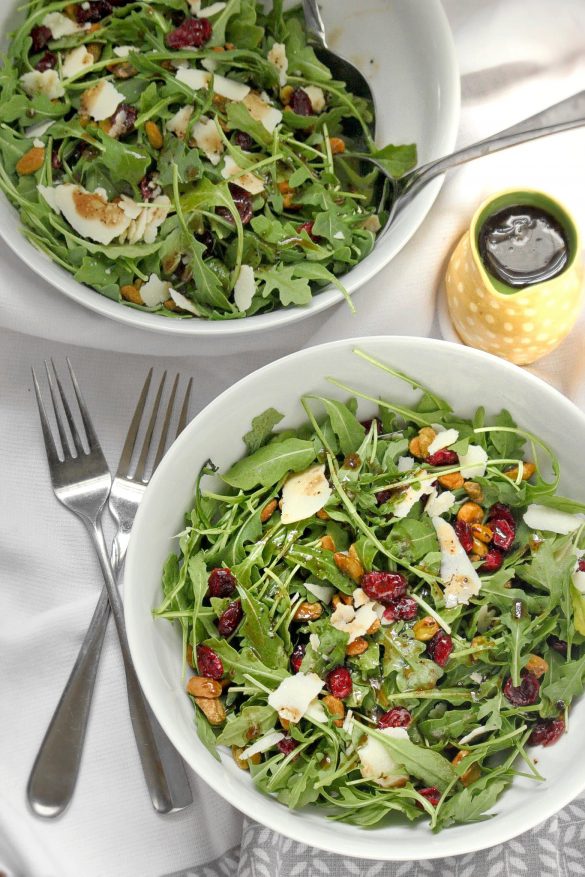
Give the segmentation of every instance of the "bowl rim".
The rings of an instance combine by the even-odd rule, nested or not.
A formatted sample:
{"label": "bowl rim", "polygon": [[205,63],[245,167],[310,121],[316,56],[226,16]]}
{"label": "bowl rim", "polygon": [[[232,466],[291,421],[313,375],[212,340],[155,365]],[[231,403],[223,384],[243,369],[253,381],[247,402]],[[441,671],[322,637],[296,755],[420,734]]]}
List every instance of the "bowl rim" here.
{"label": "bowl rim", "polygon": [[[59,292],[83,307],[117,322],[163,335],[196,338],[234,337],[252,335],[289,326],[316,315],[343,301],[344,294],[334,286],[326,287],[312,298],[308,305],[283,308],[268,313],[232,320],[209,321],[197,319],[172,319],[141,311],[112,300],[79,282],[26,239],[22,232],[18,212],[2,192],[3,201],[14,214],[15,223],[0,223],[0,238],[27,267]],[[443,81],[438,82],[442,100],[440,134],[447,153],[455,147],[459,127],[460,107],[460,83],[458,61],[453,35],[441,0],[424,0],[424,16],[432,21],[435,45],[442,47],[440,56]],[[381,248],[375,246],[371,253],[348,272],[346,286],[350,296],[365,285],[390,262],[414,235],[430,211],[443,184],[444,176],[432,181],[421,196],[427,199],[426,207],[415,220],[408,234],[387,257],[371,258]],[[358,277],[351,278],[357,271]]]}
{"label": "bowl rim", "polygon": [[[478,839],[473,830],[474,823],[459,827],[469,829],[463,840],[459,836],[452,842],[443,841],[443,846],[436,852],[425,851],[416,855],[403,851],[386,857],[380,855],[379,842],[370,853],[367,848],[354,853],[345,849],[340,851],[333,841],[322,837],[314,824],[310,825],[311,841],[307,840],[306,822],[301,818],[290,818],[296,814],[253,787],[242,803],[239,790],[227,785],[220,790],[216,788],[212,774],[205,763],[197,765],[191,749],[184,746],[175,733],[172,719],[158,715],[155,706],[157,699],[150,677],[140,662],[140,626],[131,608],[133,601],[125,598],[125,616],[129,645],[135,668],[145,695],[170,740],[197,775],[239,811],[276,832],[300,843],[344,856],[365,859],[389,861],[431,860],[476,852],[508,841],[544,822],[570,803],[585,787],[585,770],[580,777],[578,770],[569,775],[561,791],[556,783],[554,795],[548,794],[545,800],[540,800],[540,810],[536,820],[528,808],[504,822],[493,840]],[[146,492],[165,479],[167,470],[173,467],[173,451],[192,443],[200,420],[208,417],[257,381],[295,361],[315,354],[345,347],[349,350],[381,342],[392,345],[397,349],[417,345],[423,354],[426,349],[442,349],[447,356],[452,351],[487,364],[496,362],[509,374],[522,374],[522,380],[556,401],[572,417],[580,423],[585,434],[585,415],[577,405],[544,380],[512,363],[481,350],[452,342],[428,337],[375,335],[341,339],[307,347],[270,362],[240,379],[208,403],[193,419],[169,449],[152,478]],[[148,513],[148,503],[142,501],[137,513],[128,548],[124,579],[125,597],[128,598],[138,577],[133,572],[138,554],[137,536],[142,520]],[[265,802],[271,800],[275,807],[267,807],[260,812],[253,808],[256,795]]]}

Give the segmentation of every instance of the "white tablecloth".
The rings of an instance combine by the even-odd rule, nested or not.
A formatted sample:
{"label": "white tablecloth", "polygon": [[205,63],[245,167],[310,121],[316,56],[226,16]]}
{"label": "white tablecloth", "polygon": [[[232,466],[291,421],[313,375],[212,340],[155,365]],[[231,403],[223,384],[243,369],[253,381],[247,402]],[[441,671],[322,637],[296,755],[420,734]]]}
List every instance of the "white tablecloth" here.
{"label": "white tablecloth", "polygon": [[[585,131],[579,130],[525,146],[468,166],[449,177],[427,220],[401,254],[356,297],[358,316],[352,317],[343,305],[306,325],[298,324],[276,348],[206,359],[190,355],[194,343],[181,340],[168,357],[168,341],[139,333],[99,317],[58,296],[0,246],[0,456],[2,471],[0,514],[0,573],[2,584],[0,702],[2,706],[0,758],[0,866],[28,877],[153,877],[213,860],[241,842],[242,817],[193,775],[194,806],[177,815],[158,818],[149,804],[129,720],[120,657],[113,630],[109,631],[102,659],[78,787],[70,810],[56,822],[38,822],[25,808],[25,785],[32,761],[76,655],[100,587],[99,569],[81,525],[53,499],[30,381],[30,365],[41,366],[43,358],[71,356],[110,464],[115,467],[129,417],[148,366],[177,370],[195,377],[192,414],[240,377],[278,355],[328,339],[380,333],[441,336],[436,304],[446,257],[481,199],[506,186],[531,186],[551,192],[571,209],[585,230]],[[461,145],[485,136],[585,88],[585,3],[581,0],[444,0],[456,39],[462,77]],[[558,350],[534,367],[585,409],[585,312],[580,323]],[[236,860],[226,859],[223,873],[235,874]],[[443,335],[452,331],[443,321]]]}

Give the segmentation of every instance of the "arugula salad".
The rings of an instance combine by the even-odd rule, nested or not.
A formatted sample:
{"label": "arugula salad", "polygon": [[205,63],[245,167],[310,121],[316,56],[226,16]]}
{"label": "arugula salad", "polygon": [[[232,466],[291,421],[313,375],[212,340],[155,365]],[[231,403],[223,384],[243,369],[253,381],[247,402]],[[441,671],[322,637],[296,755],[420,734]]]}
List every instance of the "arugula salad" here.
{"label": "arugula salad", "polygon": [[19,211],[25,237],[83,284],[116,301],[170,318],[232,319],[308,303],[321,286],[334,284],[347,296],[340,277],[369,254],[384,216],[375,194],[377,170],[364,174],[346,133],[353,126],[371,154],[378,157],[392,175],[399,176],[417,163],[415,145],[389,146],[377,151],[370,132],[373,108],[332,76],[307,43],[301,10],[283,11],[282,0],[275,0],[269,12],[253,0],[91,0],[80,2],[30,0],[25,21],[12,37],[0,74],[0,188]]}
{"label": "arugula salad", "polygon": [[[163,600],[155,615],[181,625],[188,680],[199,737],[216,758],[220,747],[229,747],[238,766],[250,772],[257,787],[292,808],[319,803],[331,818],[369,827],[398,814],[410,820],[428,819],[433,830],[482,819],[516,775],[541,780],[534,747],[553,745],[568,729],[569,708],[585,683],[585,504],[558,496],[559,464],[552,450],[534,435],[520,429],[506,409],[489,420],[481,407],[467,420],[429,389],[361,350],[354,351],[371,365],[407,382],[419,396],[412,408],[356,391],[332,379],[349,401],[310,395],[301,399],[308,419],[300,428],[274,431],[284,416],[272,408],[255,417],[245,438],[246,454],[222,475],[226,493],[206,490],[206,480],[217,471],[210,461],[202,468],[179,541],[181,555],[171,554],[162,573]],[[356,400],[378,405],[376,417],[361,422]]]}

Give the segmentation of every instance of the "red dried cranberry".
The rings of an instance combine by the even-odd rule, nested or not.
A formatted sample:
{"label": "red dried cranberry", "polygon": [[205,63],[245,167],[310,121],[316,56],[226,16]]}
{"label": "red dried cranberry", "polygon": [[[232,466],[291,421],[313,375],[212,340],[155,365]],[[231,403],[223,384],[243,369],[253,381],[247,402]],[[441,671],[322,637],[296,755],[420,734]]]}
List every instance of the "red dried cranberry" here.
{"label": "red dried cranberry", "polygon": [[75,10],[76,21],[81,24],[100,21],[108,15],[112,14],[113,8],[112,3],[108,0],[91,0],[91,2],[79,4]]}
{"label": "red dried cranberry", "polygon": [[[251,221],[253,214],[252,200],[250,195],[246,190],[234,183],[230,183],[229,188],[236,208],[240,216],[243,225]],[[231,212],[225,207],[216,207],[216,213],[229,222],[235,225]]]}
{"label": "red dried cranberry", "polygon": [[426,458],[425,462],[432,466],[437,466],[456,465],[459,461],[458,455],[453,451],[446,449],[441,449]]}
{"label": "red dried cranberry", "polygon": [[33,28],[30,33],[32,41],[32,48],[33,52],[40,52],[52,38],[52,33],[50,29],[42,24]]}
{"label": "red dried cranberry", "polygon": [[405,595],[407,588],[407,580],[401,573],[387,572],[368,572],[362,577],[361,586],[363,590],[369,598],[387,605],[393,601]]}
{"label": "red dried cranberry", "polygon": [[453,650],[453,643],[450,635],[440,630],[427,642],[427,652],[431,659],[441,667],[445,666]]}
{"label": "red dried cranberry", "polygon": [[153,180],[153,173],[147,173],[140,181],[138,185],[144,202],[151,202],[161,191],[160,187]]}
{"label": "red dried cranberry", "polygon": [[203,253],[204,258],[210,257],[213,253],[214,244],[214,240],[213,236],[210,231],[205,230],[199,234],[195,235],[196,240],[204,245],[205,249]]}
{"label": "red dried cranberry", "polygon": [[316,240],[313,234],[313,230],[314,222],[312,221],[308,221],[296,227],[297,234],[301,234],[304,230],[312,240]]}
{"label": "red dried cranberry", "polygon": [[536,721],[531,734],[528,740],[529,745],[537,745],[550,746],[558,741],[565,731],[565,723],[563,719],[558,718],[556,719],[540,719]]}
{"label": "red dried cranberry", "polygon": [[305,648],[306,648],[304,644],[297,644],[293,651],[290,659],[290,663],[294,673],[299,673],[301,666],[305,653]]}
{"label": "red dried cranberry", "polygon": [[231,596],[236,589],[237,581],[229,568],[213,568],[208,579],[208,592],[211,597],[225,598]]}
{"label": "red dried cranberry", "polygon": [[[441,793],[438,788],[434,787],[426,787],[428,788],[419,789],[417,790],[420,795],[430,802],[433,807],[437,807],[441,798]],[[420,803],[421,802],[417,802],[417,806],[418,806],[422,809],[424,809]]]}
{"label": "red dried cranberry", "polygon": [[242,606],[240,600],[232,601],[219,618],[217,624],[220,636],[225,637],[229,637],[234,633],[241,621],[243,616]]}
{"label": "red dried cranberry", "polygon": [[210,21],[205,18],[187,18],[182,24],[166,36],[166,46],[172,49],[181,49],[189,47],[199,48],[209,41],[212,35],[212,26]]}
{"label": "red dried cranberry", "polygon": [[382,505],[390,500],[394,494],[394,490],[390,488],[376,492],[375,496],[378,505]]}
{"label": "red dried cranberry", "polygon": [[511,510],[508,506],[500,503],[495,503],[489,510],[487,519],[490,521],[495,518],[507,520],[509,524],[515,528],[515,520]]}
{"label": "red dried cranberry", "polygon": [[51,51],[47,51],[35,65],[35,69],[41,72],[48,70],[53,69],[57,66],[57,55]]}
{"label": "red dried cranberry", "polygon": [[578,561],[578,570],[581,571],[585,571],[585,558],[583,558]]}
{"label": "red dried cranberry", "polygon": [[492,518],[489,522],[489,526],[493,533],[492,544],[504,551],[508,551],[512,545],[515,537],[515,526],[511,525],[508,520],[501,518]]}
{"label": "red dried cranberry", "polygon": [[53,146],[52,153],[51,162],[53,170],[61,170],[62,166],[61,160],[59,156],[59,150],[57,146]]}
{"label": "red dried cranberry", "polygon": [[348,697],[352,692],[352,680],[348,669],[342,665],[334,668],[327,674],[326,681],[328,687],[332,695],[340,699]]}
{"label": "red dried cranberry", "polygon": [[283,754],[288,755],[296,749],[298,745],[297,741],[290,737],[285,737],[277,743],[277,747]]}
{"label": "red dried cranberry", "polygon": [[566,657],[568,648],[566,640],[564,641],[553,635],[550,635],[547,640],[547,644],[554,650],[560,654]]}
{"label": "red dried cranberry", "polygon": [[491,548],[485,556],[483,562],[479,568],[479,572],[496,572],[502,565],[504,557],[501,551],[496,548]]}
{"label": "red dried cranberry", "polygon": [[511,677],[508,677],[503,687],[503,693],[507,700],[515,706],[526,706],[531,705],[537,702],[539,698],[540,683],[538,678],[534,674],[527,670],[523,670],[521,682],[519,686],[513,686]]}
{"label": "red dried cranberry", "polygon": [[221,679],[224,674],[224,668],[221,659],[213,649],[204,645],[198,645],[196,650],[197,656],[197,668],[200,675],[217,680]]}
{"label": "red dried cranberry", "polygon": [[409,621],[415,618],[418,610],[418,606],[416,602],[413,598],[407,596],[403,596],[391,602],[384,611],[384,618],[389,621],[398,620]]}
{"label": "red dried cranberry", "polygon": [[468,554],[472,552],[473,548],[473,536],[470,525],[466,522],[461,520],[457,520],[454,527],[457,536],[463,548]]}
{"label": "red dried cranberry", "polygon": [[[377,427],[378,436],[379,435],[383,434],[383,426],[382,422],[379,417],[375,417],[360,421],[360,422],[366,431],[366,433],[370,431],[372,425],[375,421]],[[298,230],[299,232],[303,226],[301,226]]]}
{"label": "red dried cranberry", "polygon": [[407,728],[411,724],[412,718],[411,714],[406,708],[400,707],[395,707],[382,714],[378,720],[378,727],[382,729],[388,728],[403,727]]}
{"label": "red dried cranberry", "polygon": [[234,139],[235,144],[241,149],[247,151],[251,151],[254,147],[254,141],[250,135],[245,132],[239,130],[235,132]]}
{"label": "red dried cranberry", "polygon": [[121,103],[111,119],[112,128],[110,130],[111,134],[114,130],[117,140],[127,136],[135,130],[135,124],[138,114],[137,109],[126,103]]}
{"label": "red dried cranberry", "polygon": [[297,114],[303,116],[308,116],[313,115],[313,110],[310,98],[306,91],[301,88],[295,88],[290,99],[290,108]]}

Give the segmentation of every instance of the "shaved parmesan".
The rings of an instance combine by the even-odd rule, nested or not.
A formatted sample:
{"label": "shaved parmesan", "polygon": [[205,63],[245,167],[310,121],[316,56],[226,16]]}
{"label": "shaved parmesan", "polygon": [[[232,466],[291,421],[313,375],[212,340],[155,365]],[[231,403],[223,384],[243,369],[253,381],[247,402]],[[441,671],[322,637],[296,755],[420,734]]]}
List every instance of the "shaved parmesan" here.
{"label": "shaved parmesan", "polygon": [[83,72],[86,68],[91,67],[94,63],[93,55],[88,51],[85,45],[81,45],[67,53],[62,66],[62,74],[65,78],[69,78],[79,73]]}
{"label": "shaved parmesan", "polygon": [[324,92],[320,87],[308,85],[310,86],[303,86],[303,90],[308,96],[311,102],[312,108],[315,113],[321,113],[325,108],[326,104]]}
{"label": "shaved parmesan", "polygon": [[56,212],[60,212],[75,231],[85,238],[107,245],[127,230],[130,220],[118,204],[108,202],[106,194],[101,189],[92,193],[80,186],[72,184],[63,184],[52,188],[39,185],[38,190],[46,201]]}
{"label": "shaved parmesan", "polygon": [[453,527],[441,517],[436,516],[431,519],[438,538],[441,554],[441,578],[445,586],[444,595],[446,608],[452,608],[459,604],[467,605],[471,596],[477,596],[481,589],[481,581],[468,556],[461,544]]}
{"label": "shaved parmesan", "polygon": [[480,446],[470,444],[466,453],[461,453],[458,455],[461,466],[460,473],[465,478],[469,478],[482,477],[485,473],[488,456],[485,450]]}
{"label": "shaved parmesan", "polygon": [[306,674],[301,671],[283,680],[277,688],[268,697],[268,704],[276,710],[281,718],[297,724],[305,714],[309,706],[322,690],[324,683],[315,673]]}
{"label": "shaved parmesan", "polygon": [[262,97],[252,91],[244,98],[243,102],[253,119],[260,122],[269,133],[273,133],[276,127],[282,120],[282,112],[269,104]]}
{"label": "shaved parmesan", "polygon": [[369,602],[370,602],[368,597],[364,591],[360,588],[356,588],[353,592],[352,597],[355,608],[357,609]]}
{"label": "shaved parmesan", "polygon": [[195,13],[197,17],[211,17],[215,15],[221,11],[226,7],[226,2],[222,2],[222,0],[218,0],[218,2],[214,2],[207,6],[203,9],[199,8]]}
{"label": "shaved parmesan", "polygon": [[486,734],[489,729],[484,727],[485,726],[481,726],[474,729],[466,735],[460,740],[458,745],[461,747],[475,739]]}
{"label": "shaved parmesan", "polygon": [[[368,736],[366,743],[358,748],[357,752],[360,760],[360,769],[363,778],[371,780],[382,787],[389,788],[404,785],[408,779],[408,775],[403,766],[395,761],[387,747],[380,741],[372,736]],[[379,731],[390,737],[409,740],[406,728],[386,728]]]}
{"label": "shaved parmesan", "polygon": [[170,282],[161,280],[156,274],[151,274],[149,280],[140,287],[140,295],[144,304],[150,307],[154,307],[164,302],[169,296]]}
{"label": "shaved parmesan", "polygon": [[118,91],[110,81],[106,80],[102,80],[93,87],[84,92],[81,97],[81,107],[83,111],[96,121],[102,121],[112,116],[116,111],[118,107],[124,100],[124,95]]}
{"label": "shaved parmesan", "polygon": [[459,432],[455,429],[444,429],[438,433],[431,443],[428,448],[428,454],[431,455],[438,451],[448,447],[456,442],[459,437]]}
{"label": "shaved parmesan", "polygon": [[201,7],[201,0],[188,0],[191,12],[196,15],[200,11]]}
{"label": "shaved parmesan", "polygon": [[177,111],[166,123],[166,130],[174,134],[177,138],[181,140],[185,138],[189,125],[190,120],[195,108],[191,106],[185,106]]}
{"label": "shaved parmesan", "polygon": [[395,517],[400,518],[404,518],[411,510],[417,501],[423,496],[429,494],[434,490],[433,483],[435,476],[431,476],[421,469],[414,473],[414,477],[418,477],[419,483],[418,487],[413,484],[406,487],[398,494],[392,510]]}
{"label": "shaved parmesan", "polygon": [[122,58],[127,58],[132,51],[136,51],[136,48],[133,46],[125,45],[123,46],[118,46],[113,48],[113,52],[117,57]]}
{"label": "shaved parmesan", "polygon": [[316,697],[309,705],[305,713],[305,717],[317,722],[327,724],[328,718],[322,703]]}
{"label": "shaved parmesan", "polygon": [[196,316],[200,316],[200,313],[197,309],[192,301],[179,292],[170,287],[169,292],[171,297],[177,306],[181,309],[191,313]]}
{"label": "shaved parmesan", "polygon": [[284,86],[287,80],[288,60],[286,54],[286,48],[284,43],[275,42],[274,44],[268,53],[267,58],[276,68],[279,73],[279,82],[280,86]]}
{"label": "shaved parmesan", "polygon": [[198,148],[202,150],[210,162],[214,165],[219,164],[224,148],[223,142],[216,125],[215,121],[202,115],[199,120],[195,123],[191,131],[191,140]]}
{"label": "shaved parmesan", "polygon": [[414,458],[409,456],[400,456],[397,461],[397,466],[398,472],[402,473],[410,471],[414,468],[415,462]]}
{"label": "shaved parmesan", "polygon": [[283,487],[282,496],[282,512],[281,519],[283,524],[289,524],[304,520],[312,516],[322,509],[331,495],[332,491],[325,474],[325,465],[315,465],[299,473],[294,473],[289,476]]}
{"label": "shaved parmesan", "polygon": [[326,605],[330,603],[335,592],[334,588],[307,581],[305,581],[304,585],[307,591],[316,596],[318,600]]}
{"label": "shaved parmesan", "polygon": [[186,68],[182,67],[177,70],[176,76],[177,81],[187,85],[194,90],[207,89],[211,80],[211,74],[208,72],[194,68]]}
{"label": "shaved parmesan", "polygon": [[256,754],[262,753],[274,746],[283,739],[285,735],[281,732],[275,731],[270,731],[240,753],[240,759],[245,760],[252,758]]}
{"label": "shaved parmesan", "polygon": [[581,594],[585,594],[585,571],[581,570],[577,567],[572,575],[572,582],[575,587]]}
{"label": "shaved parmesan", "polygon": [[165,195],[159,195],[151,202],[143,204],[138,204],[126,196],[122,196],[119,203],[121,208],[130,220],[128,227],[120,237],[120,242],[134,244],[144,241],[146,243],[152,243],[156,240],[158,229],[166,219],[171,205],[170,199]]}
{"label": "shaved parmesan", "polygon": [[26,129],[25,135],[29,138],[33,138],[42,137],[48,130],[52,125],[54,120],[49,120],[49,121],[38,123]]}
{"label": "shaved parmesan", "polygon": [[52,38],[56,40],[64,37],[69,36],[89,28],[89,24],[83,26],[67,16],[59,12],[53,12],[46,15],[41,23],[43,27],[47,27],[51,32]]}
{"label": "shaved parmesan", "polygon": [[435,488],[430,495],[424,510],[430,517],[441,516],[451,509],[456,500],[456,498],[452,492],[448,491],[444,491],[439,494]]}
{"label": "shaved parmesan", "polygon": [[363,636],[378,618],[374,608],[374,603],[370,601],[356,609],[352,606],[339,603],[330,619],[331,625],[336,629],[349,635],[349,644],[359,637]]}
{"label": "shaved parmesan", "polygon": [[318,651],[320,644],[320,639],[318,635],[312,632],[309,637],[309,643],[311,647],[314,651]]}
{"label": "shaved parmesan", "polygon": [[254,271],[251,266],[242,264],[234,288],[234,301],[239,311],[243,313],[250,307],[256,290],[256,286],[254,276]]}
{"label": "shaved parmesan", "polygon": [[206,58],[201,60],[201,66],[206,70],[212,73],[216,70],[219,65],[215,59],[211,58]]}
{"label": "shaved parmesan", "polygon": [[238,166],[231,156],[225,156],[224,166],[221,172],[222,177],[232,181],[253,195],[261,193],[264,189],[264,184],[260,178],[251,173],[247,172]]}
{"label": "shaved parmesan", "polygon": [[50,100],[61,98],[65,93],[63,86],[57,73],[55,70],[50,69],[42,71],[35,70],[24,74],[19,78],[23,89],[28,96],[41,95],[48,97]]}
{"label": "shaved parmesan", "polygon": [[344,719],[342,730],[347,734],[352,734],[354,722],[353,717],[353,710],[349,709]]}
{"label": "shaved parmesan", "polygon": [[585,522],[583,516],[572,514],[538,504],[530,504],[523,516],[525,524],[532,529],[552,532],[565,535],[573,532]]}
{"label": "shaved parmesan", "polygon": [[[213,78],[213,89],[215,93],[228,99],[235,101],[241,101],[250,93],[250,87],[242,83],[227,78],[216,74]],[[185,68],[181,67],[176,74],[176,79],[181,82],[187,85],[194,90],[205,89],[209,88],[212,77],[212,73],[194,68]]]}

